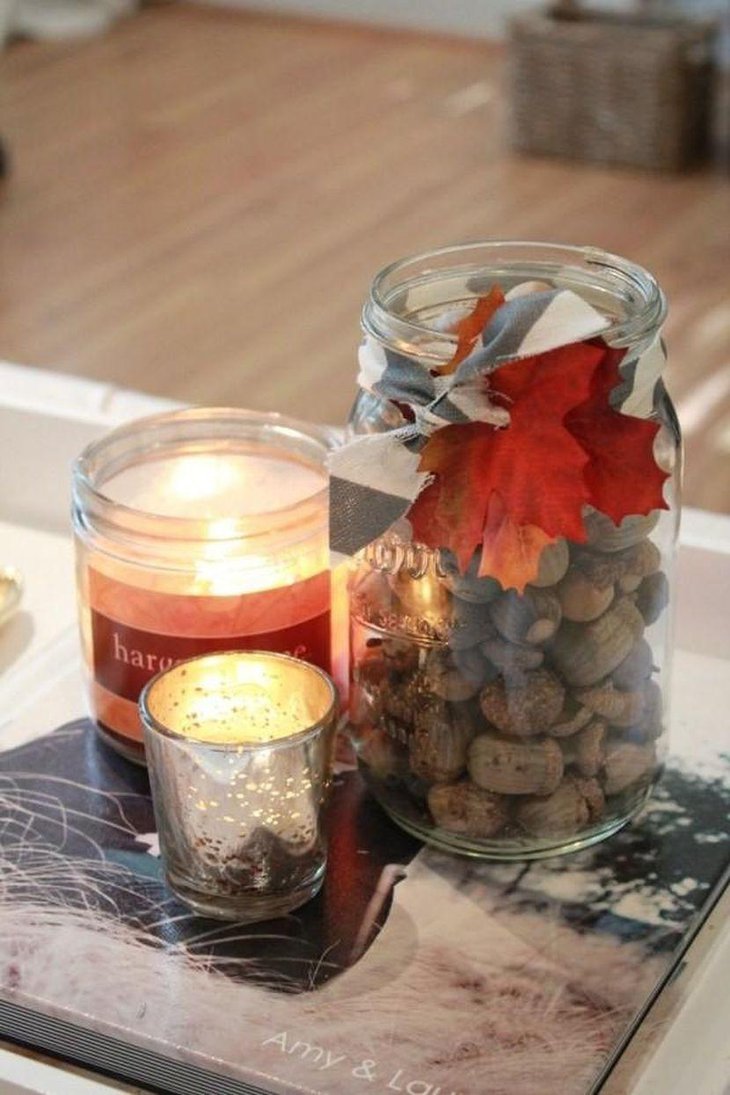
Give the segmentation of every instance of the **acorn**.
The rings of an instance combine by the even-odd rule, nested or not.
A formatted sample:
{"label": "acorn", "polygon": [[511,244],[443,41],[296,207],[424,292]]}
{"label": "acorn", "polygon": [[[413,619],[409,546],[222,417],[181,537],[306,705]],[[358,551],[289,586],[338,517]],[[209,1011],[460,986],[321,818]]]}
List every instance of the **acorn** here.
{"label": "acorn", "polygon": [[441,784],[431,787],[427,795],[428,806],[437,826],[449,832],[485,839],[494,836],[504,828],[507,820],[507,814],[505,802],[502,796],[490,792],[468,781],[452,784]]}
{"label": "acorn", "polygon": [[660,563],[660,554],[658,549],[651,541],[644,539],[629,547],[609,553],[604,553],[588,548],[584,545],[574,545],[571,551],[572,570],[578,570],[596,586],[601,588],[618,583],[620,588],[625,585],[631,587],[631,592],[636,587],[637,581],[656,570]]}
{"label": "acorn", "polygon": [[620,689],[629,690],[639,685],[649,677],[653,668],[653,652],[647,641],[642,638],[633,648],[625,658],[612,673],[612,680],[615,686]]}
{"label": "acorn", "polygon": [[383,781],[396,778],[401,778],[407,770],[407,755],[405,747],[384,730],[372,728],[356,742],[356,752],[358,757],[367,767],[375,777]]}
{"label": "acorn", "polygon": [[556,719],[546,731],[551,737],[562,738],[569,737],[575,734],[585,726],[593,717],[593,713],[589,708],[579,705],[569,693],[565,698],[563,708]]}
{"label": "acorn", "polygon": [[561,615],[560,605],[554,592],[543,589],[526,589],[523,595],[519,595],[512,589],[490,603],[491,618],[500,636],[513,643],[540,644],[546,642],[554,635],[560,623]]}
{"label": "acorn", "polygon": [[645,708],[645,695],[643,690],[635,691],[621,691],[609,680],[588,688],[577,689],[574,694],[576,701],[614,725],[620,727],[629,727],[638,723]]}
{"label": "acorn", "polygon": [[500,678],[484,687],[480,696],[481,709],[487,720],[504,733],[521,737],[532,736],[546,731],[558,717],[563,708],[565,689],[556,676],[548,670],[540,668],[513,679]]}
{"label": "acorn", "polygon": [[607,750],[604,765],[604,791],[606,795],[617,794],[636,784],[648,782],[656,768],[656,754],[653,744],[639,744],[629,741],[618,741],[610,744]]}
{"label": "acorn", "polygon": [[407,640],[391,637],[383,639],[381,646],[382,655],[389,669],[401,674],[412,672],[418,667],[419,651],[418,646]]}
{"label": "acorn", "polygon": [[577,782],[570,777],[566,778],[553,793],[547,796],[531,797],[517,804],[515,811],[516,820],[524,830],[534,836],[555,838],[571,836],[587,825],[590,819],[590,812],[587,799]]}
{"label": "acorn", "polygon": [[540,588],[556,585],[564,576],[568,568],[570,557],[568,545],[564,539],[559,539],[547,545],[542,551],[539,558],[538,575],[530,581],[530,586]]}
{"label": "acorn", "polygon": [[583,521],[589,544],[598,551],[609,553],[622,550],[635,544],[649,535],[656,526],[659,518],[659,510],[654,510],[648,516],[636,515],[628,516],[617,526],[606,514],[586,506],[583,515]]}
{"label": "acorn", "polygon": [[482,643],[479,648],[490,662],[494,666],[507,677],[537,668],[541,665],[544,659],[543,651],[533,646],[511,643],[499,637],[495,637]]}
{"label": "acorn", "polygon": [[384,713],[408,726],[412,725],[416,712],[424,701],[425,691],[423,677],[418,673],[402,681],[392,681],[381,690],[382,706]]}
{"label": "acorn", "polygon": [[605,808],[605,796],[600,784],[596,778],[582,778],[573,776],[576,785],[584,797],[588,808],[589,816],[589,822],[594,822],[600,819],[604,812]]}
{"label": "acorn", "polygon": [[480,687],[498,677],[498,670],[478,645],[463,650],[457,649],[451,649],[451,657],[454,664],[464,678]]}
{"label": "acorn", "polygon": [[651,625],[658,620],[669,601],[669,584],[666,575],[661,571],[656,571],[643,579],[638,588],[635,601],[637,607],[647,625]]}
{"label": "acorn", "polygon": [[454,619],[448,642],[452,650],[464,650],[478,645],[484,641],[495,636],[497,632],[490,616],[487,605],[469,602],[458,598],[454,598]]}
{"label": "acorn", "polygon": [[621,553],[620,557],[625,566],[625,572],[620,576],[618,581],[619,589],[624,592],[633,592],[638,588],[644,578],[657,571],[661,563],[661,554],[656,545],[648,539],[644,539],[631,548]]}
{"label": "acorn", "polygon": [[497,580],[489,576],[480,577],[478,573],[481,556],[481,550],[474,554],[465,573],[461,572],[455,556],[450,552],[442,551],[440,558],[440,566],[444,582],[454,595],[464,601],[479,604],[484,604],[490,601],[500,594],[502,587]]}
{"label": "acorn", "polygon": [[438,696],[449,701],[465,701],[476,695],[480,688],[481,682],[470,679],[461,673],[448,652],[436,648],[429,653],[424,668],[424,679],[425,687]]}
{"label": "acorn", "polygon": [[387,678],[389,668],[380,646],[374,647],[367,647],[355,662],[353,668],[353,680],[371,689],[376,688]]}
{"label": "acorn", "polygon": [[564,764],[561,750],[556,741],[543,738],[526,742],[511,741],[488,733],[475,737],[468,750],[468,770],[473,781],[481,787],[498,793],[522,795],[529,794],[547,794],[556,788],[562,777]]}
{"label": "acorn", "polygon": [[469,719],[461,716],[451,718],[443,707],[425,712],[416,720],[416,728],[410,736],[408,746],[411,771],[422,780],[435,783],[450,782],[459,777],[466,768],[467,750],[477,730]]}
{"label": "acorn", "polygon": [[582,625],[569,621],[564,621],[550,646],[548,657],[569,684],[579,686],[587,686],[595,684],[610,674],[624,660],[643,633],[643,618],[629,598],[622,597],[615,600],[605,613],[596,620]]}
{"label": "acorn", "polygon": [[597,618],[609,607],[614,597],[613,582],[602,586],[596,585],[581,569],[571,568],[556,588],[556,592],[562,611],[563,618],[575,622],[587,622]]}
{"label": "acorn", "polygon": [[653,740],[661,736],[664,730],[663,719],[663,698],[662,691],[658,683],[653,680],[648,680],[645,685],[644,692],[644,711],[638,727],[646,739]]}
{"label": "acorn", "polygon": [[604,759],[604,749],[607,732],[606,722],[596,718],[574,736],[561,740],[565,765],[574,765],[580,774],[587,777],[596,776],[602,767]]}

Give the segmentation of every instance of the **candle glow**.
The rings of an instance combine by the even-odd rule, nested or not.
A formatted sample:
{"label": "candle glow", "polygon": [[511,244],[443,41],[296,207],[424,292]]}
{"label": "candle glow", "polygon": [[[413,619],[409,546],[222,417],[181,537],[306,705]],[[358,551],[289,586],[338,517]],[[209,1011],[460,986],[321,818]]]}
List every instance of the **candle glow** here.
{"label": "candle glow", "polygon": [[77,495],[94,519],[99,512],[103,520],[97,528],[78,522],[80,616],[90,707],[101,729],[128,755],[143,759],[142,730],[136,706],[141,689],[155,672],[200,654],[229,649],[259,649],[285,652],[330,670],[333,658],[329,567],[326,454],[329,440],[317,429],[255,412],[199,409],[158,416],[122,427],[97,443],[77,462],[85,478],[76,484]]}

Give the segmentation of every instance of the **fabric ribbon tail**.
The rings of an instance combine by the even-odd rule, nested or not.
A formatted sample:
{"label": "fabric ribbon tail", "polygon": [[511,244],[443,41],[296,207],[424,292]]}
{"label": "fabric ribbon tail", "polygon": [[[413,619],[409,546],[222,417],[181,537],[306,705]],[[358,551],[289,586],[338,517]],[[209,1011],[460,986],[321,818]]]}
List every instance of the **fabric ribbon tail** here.
{"label": "fabric ribbon tail", "polygon": [[654,397],[656,385],[664,370],[666,362],[666,352],[661,339],[658,335],[639,356],[624,360],[619,368],[624,382],[613,391],[610,402],[623,414],[639,418],[650,418],[654,409]]}
{"label": "fabric ribbon tail", "polygon": [[410,427],[388,433],[361,436],[333,451],[329,459],[330,481],[330,546],[333,563],[352,556],[383,534],[406,513],[430,478],[428,473],[418,471],[420,456],[405,445],[415,435]]}

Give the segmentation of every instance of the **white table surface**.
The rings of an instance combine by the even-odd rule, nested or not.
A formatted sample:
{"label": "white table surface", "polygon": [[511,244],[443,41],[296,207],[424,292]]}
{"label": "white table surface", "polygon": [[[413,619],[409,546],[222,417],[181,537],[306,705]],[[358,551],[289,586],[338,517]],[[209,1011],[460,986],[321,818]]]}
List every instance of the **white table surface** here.
{"label": "white table surface", "polygon": [[[30,686],[41,675],[50,684],[61,651],[76,657],[75,612],[72,551],[68,518],[69,471],[72,460],[87,442],[123,420],[174,406],[171,402],[71,377],[0,363],[0,560],[21,565],[27,579],[22,609],[0,634],[0,678],[3,706],[17,714],[32,694],[34,714],[38,715],[38,692]],[[682,973],[665,989],[601,1093],[613,1095],[730,1095],[730,915],[730,892],[721,901],[689,951]],[[682,643],[690,650],[722,653],[730,659],[730,631],[724,622],[709,631],[705,621],[718,615],[703,611],[702,597],[712,598],[719,582],[730,583],[730,518],[691,510],[685,513],[681,541],[679,614]],[[112,1091],[139,1092],[139,1088],[97,1079],[84,1070],[60,1066],[39,1054],[21,1053],[0,1044],[0,1095],[108,1095]],[[707,581],[691,584],[692,598],[682,597],[681,571],[707,571]],[[78,696],[67,697],[72,713],[78,706]]]}

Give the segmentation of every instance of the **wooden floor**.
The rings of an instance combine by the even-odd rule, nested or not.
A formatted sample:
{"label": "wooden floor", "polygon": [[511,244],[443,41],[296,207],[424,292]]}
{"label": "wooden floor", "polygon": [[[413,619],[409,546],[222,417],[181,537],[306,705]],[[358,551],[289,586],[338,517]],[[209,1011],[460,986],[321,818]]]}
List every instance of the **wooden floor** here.
{"label": "wooden floor", "polygon": [[188,400],[272,408],[320,420],[343,420],[353,395],[359,310],[371,276],[384,262],[438,244],[488,236],[547,239],[600,245],[641,262],[655,272],[669,295],[670,385],[688,436],[687,502],[730,512],[730,175],[714,172],[668,177],[519,158],[506,149],[502,92],[503,53],[497,46],[168,5],[149,9],[94,41],[60,45],[17,44],[0,57],[0,123],[15,165],[0,199],[0,357],[108,380]]}

